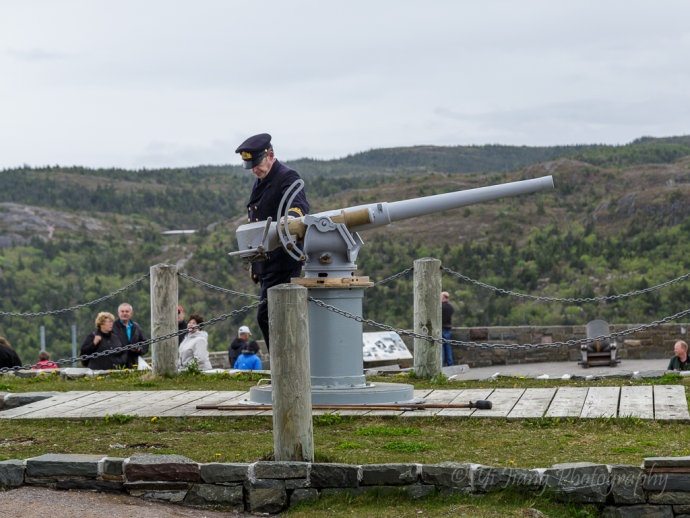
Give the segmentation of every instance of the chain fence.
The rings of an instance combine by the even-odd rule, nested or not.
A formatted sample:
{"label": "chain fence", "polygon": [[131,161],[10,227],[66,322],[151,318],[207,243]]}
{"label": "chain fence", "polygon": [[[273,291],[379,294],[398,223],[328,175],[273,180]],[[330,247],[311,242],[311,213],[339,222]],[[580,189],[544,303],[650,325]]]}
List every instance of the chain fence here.
{"label": "chain fence", "polygon": [[0,311],[0,316],[21,317],[31,318],[54,315],[71,312],[103,302],[113,298],[117,295],[134,287],[150,277],[150,274],[147,273],[129,284],[109,294],[94,300],[85,303],[70,307],[61,309],[42,311],[44,312],[30,312],[26,313],[12,312],[6,312]]}
{"label": "chain fence", "polygon": [[504,344],[471,342],[456,340],[450,340],[417,333],[413,331],[397,328],[355,315],[313,297],[309,297],[309,301],[325,309],[364,324],[387,331],[395,332],[400,335],[431,342],[444,342],[469,348],[475,348],[516,350],[535,349],[576,346],[591,343],[598,339],[607,338],[617,338],[637,333],[681,318],[690,314],[690,308],[678,313],[665,317],[660,320],[633,328],[597,337],[591,337],[561,342],[530,344]]}
{"label": "chain fence", "polygon": [[[132,344],[130,344],[105,351],[95,352],[89,355],[84,355],[56,360],[50,360],[59,365],[64,364],[70,364],[100,357],[107,356],[142,347],[147,347],[151,345],[174,337],[178,337],[182,334],[186,333],[188,329],[184,329]],[[218,323],[245,313],[254,308],[264,303],[264,301],[259,301],[254,303],[210,319],[195,327],[201,329],[214,325]],[[27,364],[22,366],[8,367],[0,368],[0,374],[4,374],[21,370],[31,370],[35,364]]]}
{"label": "chain fence", "polygon": [[690,277],[690,272],[681,276],[655,286],[620,294],[598,297],[572,298],[562,298],[543,296],[536,296],[496,287],[474,279],[452,270],[446,267],[441,267],[442,271],[471,284],[473,284],[479,287],[505,295],[545,302],[554,302],[573,303],[577,304],[593,302],[608,302],[652,292],[685,280]]}
{"label": "chain fence", "polygon": [[414,271],[414,267],[409,267],[405,269],[378,282],[374,283],[373,287],[377,287],[388,283],[398,279],[405,276]]}
{"label": "chain fence", "polygon": [[[614,339],[644,331],[651,328],[680,319],[690,314],[690,308],[647,324],[595,338],[587,338],[542,344],[504,344],[471,342],[456,340],[447,340],[388,325],[350,313],[313,297],[309,297],[309,301],[324,309],[369,326],[415,339],[440,343],[444,341],[451,344],[471,348],[499,349],[518,350],[576,346],[591,343],[596,339],[607,338]],[[575,298],[563,298],[531,295],[493,286],[442,266],[441,270],[446,274],[482,288],[505,295],[547,302],[575,303],[608,302],[652,292],[688,279],[690,272],[655,286],[622,294],[599,297]],[[37,312],[0,312],[0,316],[32,318],[65,313],[92,306],[111,299],[143,282],[151,276],[147,273],[123,287],[95,300],[67,308]],[[120,347],[112,350],[52,361],[58,364],[72,363],[117,353],[152,344],[169,338],[178,336],[187,330],[179,331],[135,344]],[[230,295],[261,299],[257,295],[240,292],[213,285],[182,272],[178,272],[178,276],[202,287]],[[199,327],[207,327],[245,313],[251,309],[267,302],[263,299],[228,313],[209,319]],[[373,284],[377,287],[407,276],[414,271],[414,267],[410,267]],[[0,373],[32,368],[33,363],[21,367],[1,368]]]}
{"label": "chain fence", "polygon": [[206,288],[226,294],[253,298],[258,299],[261,298],[257,295],[245,293],[240,292],[216,286],[181,272],[179,272],[178,276],[191,282]]}

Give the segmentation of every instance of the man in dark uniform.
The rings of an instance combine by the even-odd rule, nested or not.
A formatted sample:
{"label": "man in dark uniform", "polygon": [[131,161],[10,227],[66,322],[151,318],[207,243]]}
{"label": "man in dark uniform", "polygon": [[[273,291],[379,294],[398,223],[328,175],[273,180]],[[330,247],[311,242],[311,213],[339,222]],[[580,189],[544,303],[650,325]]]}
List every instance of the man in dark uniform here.
{"label": "man in dark uniform", "polygon": [[[271,141],[271,135],[263,133],[251,137],[244,141],[235,151],[241,155],[245,169],[251,169],[256,178],[254,182],[247,207],[249,222],[264,221],[270,217],[275,222],[279,220],[278,207],[284,194],[294,182],[300,179],[299,174],[278,161],[275,156]],[[282,247],[268,253],[266,260],[252,262],[252,278],[261,284],[261,301],[267,301],[267,289],[282,283],[289,283],[291,278],[300,276],[302,263],[294,259]],[[303,190],[297,194],[288,210],[288,217],[302,217],[309,212],[309,204]],[[269,339],[268,312],[267,302],[258,307],[257,320],[268,349],[270,344]]]}

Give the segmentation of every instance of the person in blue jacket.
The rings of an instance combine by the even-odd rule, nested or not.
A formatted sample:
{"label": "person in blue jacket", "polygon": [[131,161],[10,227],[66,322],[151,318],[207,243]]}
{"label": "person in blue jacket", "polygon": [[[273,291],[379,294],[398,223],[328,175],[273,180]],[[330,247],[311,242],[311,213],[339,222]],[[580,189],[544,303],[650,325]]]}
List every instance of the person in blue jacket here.
{"label": "person in blue jacket", "polygon": [[246,348],[242,350],[240,355],[235,362],[234,369],[243,370],[262,370],[262,362],[258,355],[259,347],[257,341],[251,341]]}

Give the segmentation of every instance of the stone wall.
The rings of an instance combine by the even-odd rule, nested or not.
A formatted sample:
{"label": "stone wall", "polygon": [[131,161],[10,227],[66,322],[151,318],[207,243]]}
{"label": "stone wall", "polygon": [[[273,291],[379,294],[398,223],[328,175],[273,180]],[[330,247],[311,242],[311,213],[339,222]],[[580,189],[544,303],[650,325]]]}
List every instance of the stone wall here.
{"label": "stone wall", "polygon": [[677,517],[690,515],[690,457],[648,458],[639,466],[581,463],[561,464],[539,469],[499,468],[467,463],[354,465],[296,462],[216,463],[200,464],[179,455],[136,454],[127,459],[84,454],[46,454],[25,460],[8,460],[0,462],[0,489],[10,489],[25,485],[41,486],[65,490],[76,489],[126,493],[134,496],[199,507],[217,506],[230,510],[274,514],[305,500],[317,499],[321,495],[344,493],[358,494],[371,490],[384,491],[415,498],[441,493],[481,494],[513,488],[538,494],[547,491],[560,501],[593,504],[601,508],[606,516],[644,516]]}
{"label": "stone wall", "polygon": [[[478,328],[460,327],[453,328],[452,339],[465,342],[489,343],[502,345],[519,344],[546,344],[586,338],[586,325],[576,326],[541,326],[489,327]],[[508,349],[453,346],[454,364],[466,364],[473,368],[520,363],[578,361],[582,358],[578,345],[571,346],[545,347],[512,350]],[[651,359],[670,358],[673,354],[673,345],[679,338],[688,341],[686,326],[681,324],[663,324],[628,335],[622,340],[617,341],[618,359]],[[227,351],[209,353],[213,368],[229,369]],[[270,358],[263,341],[259,341],[262,363],[265,370],[270,369]],[[610,333],[620,332],[642,326],[639,324],[610,325]],[[409,350],[413,352],[413,340],[402,336]],[[408,361],[403,367],[411,366],[412,362]]]}
{"label": "stone wall", "polygon": [[[465,342],[487,343],[504,345],[517,344],[543,344],[543,347],[524,349],[506,349],[490,347],[453,346],[455,364],[466,364],[471,367],[482,367],[520,363],[567,361],[579,361],[581,357],[579,345],[547,347],[549,343],[564,342],[586,338],[586,325],[577,326],[532,326],[475,328],[461,327],[453,328],[452,339]],[[679,338],[688,341],[686,325],[677,324],[663,324],[624,336],[623,340],[617,340],[617,358],[622,359],[651,359],[670,358],[673,354],[673,345]],[[620,332],[640,327],[639,324],[610,325],[610,333]]]}

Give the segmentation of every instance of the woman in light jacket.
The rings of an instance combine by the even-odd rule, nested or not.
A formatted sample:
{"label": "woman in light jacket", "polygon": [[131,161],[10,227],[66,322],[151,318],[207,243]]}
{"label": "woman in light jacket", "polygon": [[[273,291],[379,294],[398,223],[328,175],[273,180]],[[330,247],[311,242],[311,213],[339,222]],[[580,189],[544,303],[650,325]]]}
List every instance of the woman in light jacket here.
{"label": "woman in light jacket", "polygon": [[178,370],[184,370],[196,360],[198,366],[200,370],[208,370],[212,369],[209,357],[208,348],[208,333],[197,327],[204,322],[204,318],[198,314],[192,314],[189,318],[187,325],[188,332],[179,346]]}

